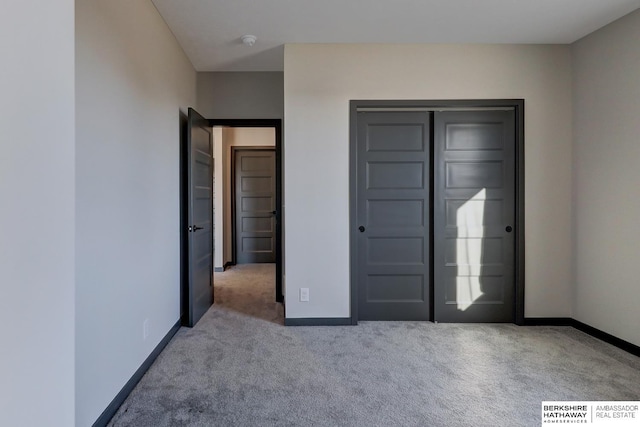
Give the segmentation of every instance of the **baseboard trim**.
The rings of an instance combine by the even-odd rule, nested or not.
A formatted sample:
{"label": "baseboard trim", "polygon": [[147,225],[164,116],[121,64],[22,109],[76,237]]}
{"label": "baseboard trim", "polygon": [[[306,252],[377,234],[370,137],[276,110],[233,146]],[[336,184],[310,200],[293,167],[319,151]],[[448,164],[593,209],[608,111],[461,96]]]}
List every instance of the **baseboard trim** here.
{"label": "baseboard trim", "polygon": [[574,319],[570,318],[559,317],[557,318],[524,318],[524,326],[574,326]]}
{"label": "baseboard trim", "polygon": [[634,344],[612,335],[587,324],[571,318],[525,318],[525,326],[571,326],[595,338],[619,348],[640,358],[640,347]]}
{"label": "baseboard trim", "polygon": [[180,328],[182,322],[178,321],[174,325],[137,370],[91,427],[105,427],[116,413],[119,408],[126,399],[155,360]]}
{"label": "baseboard trim", "polygon": [[223,272],[227,270],[232,264],[231,262],[227,262],[221,267],[216,267],[214,268],[214,272]]}
{"label": "baseboard trim", "polygon": [[285,326],[348,326],[352,325],[351,318],[285,318]]}
{"label": "baseboard trim", "polygon": [[577,320],[573,319],[574,324],[571,326],[585,333],[610,344],[636,356],[640,357],[640,347],[634,344],[617,337],[584,323]]}

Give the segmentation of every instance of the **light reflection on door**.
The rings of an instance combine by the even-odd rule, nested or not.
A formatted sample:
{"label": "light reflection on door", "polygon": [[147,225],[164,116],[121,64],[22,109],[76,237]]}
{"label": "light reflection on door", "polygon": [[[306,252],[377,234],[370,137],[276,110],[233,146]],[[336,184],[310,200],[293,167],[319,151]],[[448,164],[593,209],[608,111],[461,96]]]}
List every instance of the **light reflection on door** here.
{"label": "light reflection on door", "polygon": [[484,231],[483,226],[486,191],[484,188],[458,208],[456,215],[457,234],[456,245],[456,260],[458,271],[456,282],[456,301],[458,310],[465,311],[479,298],[483,295],[481,284],[482,254]]}

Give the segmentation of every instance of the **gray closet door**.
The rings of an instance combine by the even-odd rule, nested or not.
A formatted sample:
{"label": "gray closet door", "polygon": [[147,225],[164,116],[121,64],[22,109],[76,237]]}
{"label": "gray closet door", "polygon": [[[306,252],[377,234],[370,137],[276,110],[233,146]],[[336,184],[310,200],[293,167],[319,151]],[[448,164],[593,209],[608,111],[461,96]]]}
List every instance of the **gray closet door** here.
{"label": "gray closet door", "polygon": [[430,208],[430,120],[427,112],[362,112],[358,114],[357,155],[357,211],[358,229],[352,231],[351,238],[357,241],[358,320],[428,320],[430,315],[430,276],[429,272],[430,248],[429,216]]}
{"label": "gray closet door", "polygon": [[276,262],[275,241],[275,213],[276,205],[275,182],[275,150],[235,150],[235,233],[236,263],[240,264],[251,263],[272,263]]}
{"label": "gray closet door", "polygon": [[435,157],[434,200],[434,319],[441,322],[513,322],[515,314],[514,246],[515,233],[513,229],[515,210],[515,120],[513,111],[474,111],[470,112],[442,112],[434,114]]}
{"label": "gray closet door", "polygon": [[188,118],[187,154],[188,170],[187,176],[188,198],[188,213],[189,227],[188,260],[189,264],[188,273],[188,326],[194,326],[209,308],[213,302],[213,168],[213,151],[212,132],[207,121],[193,109],[189,109]]}

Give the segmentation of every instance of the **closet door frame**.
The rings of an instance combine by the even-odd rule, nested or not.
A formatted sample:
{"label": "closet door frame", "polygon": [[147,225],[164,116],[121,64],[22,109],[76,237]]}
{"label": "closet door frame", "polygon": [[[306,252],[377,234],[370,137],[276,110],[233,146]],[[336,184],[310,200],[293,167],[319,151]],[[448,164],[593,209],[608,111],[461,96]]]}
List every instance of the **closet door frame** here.
{"label": "closet door frame", "polygon": [[[525,236],[524,231],[525,217],[524,200],[525,196],[524,143],[524,99],[484,99],[482,100],[350,100],[350,181],[349,185],[350,195],[350,267],[351,324],[356,325],[358,321],[358,273],[357,264],[358,260],[357,243],[358,221],[357,214],[357,148],[358,126],[358,112],[365,111],[444,111],[448,110],[459,111],[481,109],[488,110],[513,109],[515,114],[515,192],[515,221],[514,225],[515,239],[514,280],[515,284],[514,323],[518,325],[524,325],[525,261]],[[431,300],[433,306],[433,256],[431,261]],[[431,235],[433,237],[433,209],[430,213]],[[434,307],[430,311],[431,321],[433,321]]]}

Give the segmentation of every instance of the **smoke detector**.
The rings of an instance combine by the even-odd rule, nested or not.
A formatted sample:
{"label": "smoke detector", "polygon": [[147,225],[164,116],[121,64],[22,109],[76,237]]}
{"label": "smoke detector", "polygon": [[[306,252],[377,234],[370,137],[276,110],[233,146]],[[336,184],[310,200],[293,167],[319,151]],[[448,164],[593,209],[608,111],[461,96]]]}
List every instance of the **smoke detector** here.
{"label": "smoke detector", "polygon": [[250,47],[254,45],[257,40],[257,37],[253,35],[245,35],[241,37],[241,39],[242,43],[246,46],[248,46]]}

